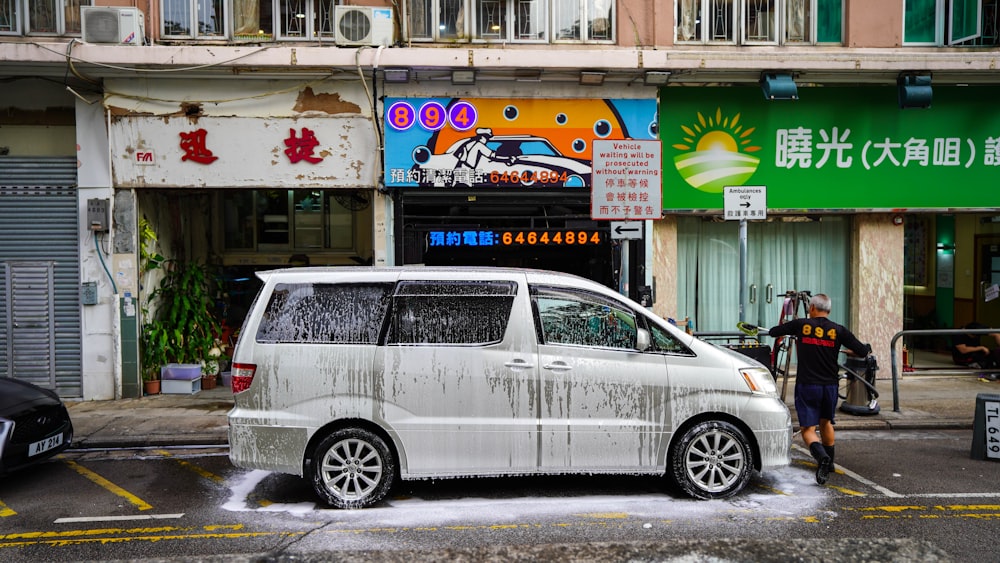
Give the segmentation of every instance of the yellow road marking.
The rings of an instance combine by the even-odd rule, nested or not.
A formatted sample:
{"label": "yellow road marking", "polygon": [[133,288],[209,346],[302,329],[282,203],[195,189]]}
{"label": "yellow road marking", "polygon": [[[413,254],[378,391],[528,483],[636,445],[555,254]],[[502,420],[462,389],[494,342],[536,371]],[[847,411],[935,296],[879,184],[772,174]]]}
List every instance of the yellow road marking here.
{"label": "yellow road marking", "polygon": [[222,483],[225,479],[208,471],[196,465],[181,459],[174,458],[167,450],[157,450],[156,452],[164,456],[172,459],[182,466],[192,471],[205,478],[213,481],[217,483]]}
{"label": "yellow road marking", "polygon": [[63,460],[68,466],[96,484],[117,495],[125,499],[140,510],[148,510],[154,508],[141,499],[107,480],[96,473],[70,460]]}
{"label": "yellow road marking", "polygon": [[1000,505],[961,505],[939,506],[941,505],[933,507],[938,510],[1000,510]]}
{"label": "yellow road marking", "polygon": [[852,509],[862,512],[876,512],[901,513],[911,511],[924,511],[929,508],[925,506],[899,505],[886,505],[882,506],[877,506],[858,508]]}
{"label": "yellow road marking", "polygon": [[292,537],[304,535],[306,532],[286,532],[253,532],[231,533],[205,533],[166,535],[158,535],[119,537],[93,537],[83,538],[67,537],[63,538],[55,537],[37,540],[29,540],[0,543],[0,549],[13,547],[17,548],[35,545],[46,545],[56,547],[61,547],[93,543],[107,544],[140,541],[155,542],[173,540],[206,539],[228,539],[251,538],[274,536]]}
{"label": "yellow road marking", "polygon": [[867,494],[862,492],[856,491],[842,487],[837,486],[828,484],[827,487],[835,490],[844,494],[851,496],[867,496]]}
{"label": "yellow road marking", "polygon": [[576,514],[576,516],[581,517],[587,518],[610,519],[623,519],[628,518],[628,514],[620,512],[614,512],[612,513],[588,513]]}
{"label": "yellow road marking", "polygon": [[0,501],[0,517],[6,517],[13,516],[17,514],[14,510],[10,509],[6,504]]}
{"label": "yellow road marking", "polygon": [[787,493],[776,488],[761,484],[755,484],[754,487],[783,496],[787,496]]}

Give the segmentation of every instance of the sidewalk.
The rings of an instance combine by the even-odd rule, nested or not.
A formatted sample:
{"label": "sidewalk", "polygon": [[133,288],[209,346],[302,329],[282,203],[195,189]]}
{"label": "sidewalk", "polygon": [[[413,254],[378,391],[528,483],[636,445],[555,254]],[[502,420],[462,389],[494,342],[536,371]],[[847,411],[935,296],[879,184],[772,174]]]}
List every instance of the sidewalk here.
{"label": "sidewalk", "polygon": [[[228,445],[227,413],[234,406],[231,388],[220,386],[190,395],[157,395],[140,398],[103,401],[66,401],[75,430],[73,448],[143,447],[181,445]],[[837,430],[952,429],[972,429],[977,394],[1000,394],[1000,383],[981,382],[973,373],[940,375],[923,375],[905,374],[898,382],[899,412],[893,410],[892,379],[877,380],[880,411],[877,415],[860,416],[837,412]],[[784,401],[793,409],[794,379],[789,379]]]}

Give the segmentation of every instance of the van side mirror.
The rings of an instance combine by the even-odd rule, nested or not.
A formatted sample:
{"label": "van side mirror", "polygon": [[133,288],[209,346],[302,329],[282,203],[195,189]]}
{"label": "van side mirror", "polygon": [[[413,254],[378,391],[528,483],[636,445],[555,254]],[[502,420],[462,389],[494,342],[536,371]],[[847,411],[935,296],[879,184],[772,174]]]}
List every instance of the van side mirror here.
{"label": "van side mirror", "polygon": [[650,347],[651,341],[651,337],[649,331],[638,327],[637,332],[637,338],[636,347],[640,352],[644,352]]}

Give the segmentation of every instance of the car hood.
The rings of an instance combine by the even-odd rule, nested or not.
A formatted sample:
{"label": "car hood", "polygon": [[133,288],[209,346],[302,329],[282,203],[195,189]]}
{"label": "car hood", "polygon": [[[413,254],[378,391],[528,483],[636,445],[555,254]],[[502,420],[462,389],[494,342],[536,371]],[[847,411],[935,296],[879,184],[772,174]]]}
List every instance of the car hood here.
{"label": "car hood", "polygon": [[0,378],[0,416],[31,406],[42,405],[53,405],[62,403],[56,393],[19,380],[8,378]]}

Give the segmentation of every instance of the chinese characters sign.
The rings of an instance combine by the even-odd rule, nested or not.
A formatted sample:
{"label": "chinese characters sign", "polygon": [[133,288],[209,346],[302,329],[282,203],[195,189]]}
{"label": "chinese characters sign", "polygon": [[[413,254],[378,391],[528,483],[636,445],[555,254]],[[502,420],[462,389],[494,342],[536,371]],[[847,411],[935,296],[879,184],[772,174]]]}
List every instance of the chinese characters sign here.
{"label": "chinese characters sign", "polygon": [[[189,132],[180,132],[180,147],[184,153],[181,157],[182,162],[189,160],[202,164],[210,164],[218,159],[207,146],[207,137],[208,133],[203,127]],[[289,135],[284,141],[286,148],[284,152],[292,164],[297,163],[303,160],[311,164],[317,164],[323,160],[312,155],[319,142],[315,136],[314,132],[307,128],[302,128],[302,137],[297,139],[295,129],[289,129]]]}
{"label": "chinese characters sign", "polygon": [[763,220],[767,218],[766,187],[762,186],[726,186],[723,194],[724,204],[724,219],[729,220]]}
{"label": "chinese characters sign", "polygon": [[593,219],[634,220],[659,219],[662,215],[660,170],[661,150],[659,141],[595,141],[593,145],[593,184],[591,202],[591,215]]}
{"label": "chinese characters sign", "polygon": [[125,187],[292,187],[355,188],[375,185],[377,177],[377,145],[372,127],[364,116],[350,115],[341,117],[299,119],[234,117],[200,117],[196,123],[186,120],[138,116],[121,117],[112,122],[110,140],[114,157],[113,168],[116,184]]}
{"label": "chinese characters sign", "polygon": [[564,229],[463,230],[435,230],[427,232],[427,243],[429,247],[450,247],[455,248],[486,247],[538,246],[564,247],[571,246],[598,245],[604,241],[604,235],[598,230]]}
{"label": "chinese characters sign", "polygon": [[396,187],[563,187],[587,189],[592,183],[593,142],[655,139],[656,121],[656,99],[628,100],[585,99],[387,98],[385,102],[385,184]]}
{"label": "chinese characters sign", "polygon": [[995,98],[983,88],[934,86],[934,106],[925,110],[898,110],[895,86],[853,88],[804,88],[798,101],[777,103],[761,99],[759,88],[664,89],[660,133],[663,144],[663,200],[665,210],[714,210],[722,208],[724,186],[766,185],[768,209],[893,209],[997,207],[1000,197],[994,187],[1000,176],[1000,113],[995,111]]}

